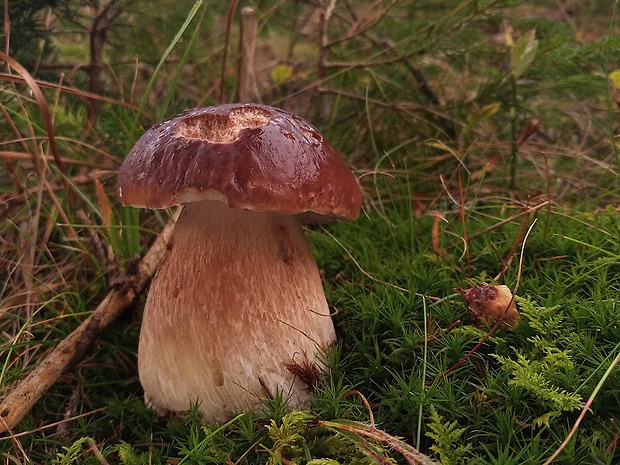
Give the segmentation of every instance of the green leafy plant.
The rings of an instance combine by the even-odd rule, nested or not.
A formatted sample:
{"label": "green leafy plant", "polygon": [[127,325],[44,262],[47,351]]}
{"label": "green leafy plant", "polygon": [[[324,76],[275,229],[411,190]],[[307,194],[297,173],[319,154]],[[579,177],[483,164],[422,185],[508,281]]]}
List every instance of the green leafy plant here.
{"label": "green leafy plant", "polygon": [[465,439],[462,437],[466,430],[465,428],[459,428],[457,421],[449,422],[445,422],[442,417],[438,414],[435,408],[431,407],[430,412],[430,420],[428,424],[429,431],[425,434],[435,442],[431,447],[432,451],[439,456],[440,461],[442,465],[455,465],[465,463],[472,463],[472,445],[465,443]]}
{"label": "green leafy plant", "polygon": [[313,417],[311,413],[303,411],[294,411],[284,416],[280,425],[273,419],[267,427],[269,437],[273,444],[268,450],[271,456],[267,464],[274,465],[281,462],[282,455],[292,461],[294,457],[299,457],[307,451],[307,445],[303,436],[307,428],[309,423]]}
{"label": "green leafy plant", "polygon": [[542,359],[533,360],[521,353],[516,353],[516,360],[496,355],[498,361],[510,378],[509,383],[524,389],[545,406],[555,412],[576,410],[584,405],[580,395],[553,385],[554,378],[558,372],[564,372],[568,370],[572,370],[574,366],[569,353],[552,347],[546,347]]}
{"label": "green leafy plant", "polygon": [[79,456],[83,454],[85,444],[86,446],[93,442],[92,438],[87,437],[83,437],[75,441],[69,446],[63,446],[64,452],[59,452],[56,456],[56,458],[51,462],[58,465],[69,465],[73,464],[77,460]]}

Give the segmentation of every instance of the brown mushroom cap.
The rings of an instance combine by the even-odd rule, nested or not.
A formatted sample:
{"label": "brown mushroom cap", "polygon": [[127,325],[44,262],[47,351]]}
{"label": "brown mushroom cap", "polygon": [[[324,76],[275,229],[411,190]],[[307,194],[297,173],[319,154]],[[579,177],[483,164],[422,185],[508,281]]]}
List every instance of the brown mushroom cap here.
{"label": "brown mushroom cap", "polygon": [[310,212],[331,217],[353,220],[358,217],[361,205],[361,192],[357,180],[335,148],[308,122],[285,111],[259,104],[230,104],[191,110],[176,116],[151,128],[138,140],[119,171],[117,183],[118,195],[124,205],[151,208],[164,208],[183,203],[208,199],[222,200],[233,208],[272,211],[289,214],[302,214]]}

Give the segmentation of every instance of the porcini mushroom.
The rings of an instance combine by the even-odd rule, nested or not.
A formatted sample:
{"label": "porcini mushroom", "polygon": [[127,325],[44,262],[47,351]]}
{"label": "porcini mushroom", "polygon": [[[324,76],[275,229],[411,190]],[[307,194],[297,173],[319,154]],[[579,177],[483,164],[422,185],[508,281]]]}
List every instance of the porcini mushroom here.
{"label": "porcini mushroom", "polygon": [[281,392],[295,408],[306,407],[311,393],[290,367],[321,364],[317,353],[335,343],[335,333],[316,264],[300,224],[309,220],[357,219],[361,205],[359,183],[340,155],[308,122],[282,110],[259,104],[234,104],[190,110],[150,128],[138,141],[119,170],[117,186],[120,202],[136,207],[163,208],[181,204],[185,205],[174,230],[168,251],[152,283],[144,311],[138,351],[139,374],[147,402],[160,412],[185,412],[195,402],[205,422],[222,422],[241,411],[256,410],[267,393]]}

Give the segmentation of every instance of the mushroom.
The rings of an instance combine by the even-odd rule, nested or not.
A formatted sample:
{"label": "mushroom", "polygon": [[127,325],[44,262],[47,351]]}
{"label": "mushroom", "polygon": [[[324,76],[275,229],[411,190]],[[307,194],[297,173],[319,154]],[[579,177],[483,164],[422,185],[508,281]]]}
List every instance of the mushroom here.
{"label": "mushroom", "polygon": [[164,208],[184,204],[167,252],[152,283],[144,311],[138,351],[139,374],[147,403],[160,413],[186,412],[195,403],[204,422],[222,422],[239,412],[259,409],[266,394],[281,393],[295,408],[306,408],[311,394],[292,366],[322,366],[320,352],[335,343],[335,332],[316,264],[300,224],[311,221],[354,220],[359,216],[362,195],[357,180],[335,148],[305,120],[284,111],[260,104],[232,104],[190,110],[152,127],[136,143],[120,169],[117,183],[118,197],[123,204],[137,207]]}
{"label": "mushroom", "polygon": [[467,311],[470,322],[478,328],[487,330],[499,323],[499,327],[506,329],[513,329],[518,326],[519,314],[511,290],[505,285],[491,285],[483,283],[468,289],[456,289],[456,291],[462,294],[467,306]]}

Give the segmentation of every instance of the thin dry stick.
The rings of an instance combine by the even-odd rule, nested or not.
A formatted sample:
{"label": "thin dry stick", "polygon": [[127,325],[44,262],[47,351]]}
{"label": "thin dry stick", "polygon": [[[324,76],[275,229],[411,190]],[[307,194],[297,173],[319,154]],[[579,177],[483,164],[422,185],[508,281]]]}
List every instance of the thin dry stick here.
{"label": "thin dry stick", "polygon": [[[519,213],[498,222],[481,231],[471,234],[468,238],[469,242],[470,241],[478,237],[502,226],[513,221],[518,218],[536,211],[550,204],[549,200],[544,201],[539,204],[525,209]],[[450,248],[454,247],[453,245],[449,245],[445,248]]]}
{"label": "thin dry stick", "polygon": [[499,282],[504,274],[508,269],[513,259],[519,243],[522,241],[525,234],[527,230],[528,216],[524,216],[522,219],[521,224],[517,238],[514,243],[508,255],[503,259],[500,258],[502,262],[502,267],[500,271],[496,276],[494,280]]}
{"label": "thin dry stick", "polygon": [[237,86],[238,100],[242,103],[252,101],[251,97],[256,95],[255,91],[256,87],[254,63],[257,38],[258,23],[256,11],[250,7],[244,7],[241,12],[241,22],[239,50],[240,60]]}
{"label": "thin dry stick", "polygon": [[[359,263],[350,252],[337,238],[324,228],[321,228],[321,230],[339,245],[345,252],[351,260],[360,271],[360,272],[373,281],[393,288],[406,293],[410,293],[410,290],[393,284],[375,277],[363,269]],[[441,299],[440,298],[433,296],[422,294],[416,292],[414,295],[427,298],[433,301],[437,301]]]}
{"label": "thin dry stick", "polygon": [[467,276],[470,277],[471,275],[471,261],[470,257],[465,216],[465,202],[461,171],[459,168],[458,173],[459,192],[460,198],[460,213],[463,231],[463,239],[465,250],[467,262]]}
{"label": "thin dry stick", "polygon": [[221,68],[220,85],[218,103],[221,104],[225,103],[224,92],[225,84],[226,68],[227,54],[230,37],[232,26],[233,17],[238,5],[239,1],[237,0],[230,0],[227,14],[226,27],[224,48],[223,52]]}
{"label": "thin dry stick", "polygon": [[31,409],[39,398],[57,381],[64,371],[82,359],[89,347],[104,329],[114,321],[133,301],[136,296],[140,293],[154,273],[166,250],[167,244],[171,236],[177,214],[174,219],[168,223],[151,248],[143,258],[135,275],[127,276],[125,283],[118,289],[112,289],[106,297],[86,320],[68,336],[23,380],[0,402],[0,433],[8,431],[15,427]]}

